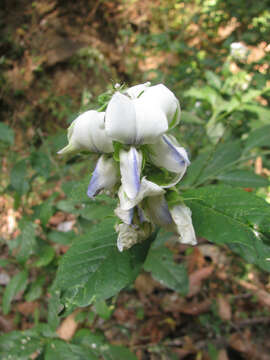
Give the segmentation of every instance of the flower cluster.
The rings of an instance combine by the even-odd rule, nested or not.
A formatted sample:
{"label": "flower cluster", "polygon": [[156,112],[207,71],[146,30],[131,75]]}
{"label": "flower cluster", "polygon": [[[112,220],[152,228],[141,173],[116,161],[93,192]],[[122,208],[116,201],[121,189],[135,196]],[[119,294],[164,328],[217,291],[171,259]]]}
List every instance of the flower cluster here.
{"label": "flower cluster", "polygon": [[242,60],[246,59],[246,58],[248,54],[248,48],[243,44],[239,42],[234,42],[230,44],[230,55],[236,60]]}
{"label": "flower cluster", "polygon": [[101,154],[98,160],[87,190],[87,194],[91,199],[102,191],[109,191],[113,194],[118,193],[119,202],[115,212],[119,220],[115,228],[118,233],[117,247],[122,251],[147,238],[153,230],[155,225],[161,226],[178,234],[180,242],[193,245],[197,243],[192,223],[190,209],[180,202],[170,208],[166,198],[170,190],[181,180],[190,162],[186,150],[177,143],[177,139],[167,133],[180,122],[180,104],[174,94],[162,84],[150,86],[150,83],[144,83],[124,90],[118,89],[111,98],[104,113],[93,110],[84,112],[74,120],[68,130],[68,145],[58,153],[61,154],[84,150]]}

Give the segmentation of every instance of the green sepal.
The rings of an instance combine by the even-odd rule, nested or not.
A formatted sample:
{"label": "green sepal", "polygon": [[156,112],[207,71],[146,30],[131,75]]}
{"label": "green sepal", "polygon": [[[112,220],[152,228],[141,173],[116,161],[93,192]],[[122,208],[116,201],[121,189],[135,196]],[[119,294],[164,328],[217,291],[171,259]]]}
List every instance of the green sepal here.
{"label": "green sepal", "polygon": [[184,203],[183,198],[179,193],[176,188],[169,188],[171,189],[167,189],[165,197],[168,204],[169,209],[170,209],[177,205],[182,204]]}
{"label": "green sepal", "polygon": [[120,150],[124,148],[124,145],[122,143],[115,141],[113,141],[113,146],[114,150],[113,157],[116,162],[120,162],[120,158],[119,153],[120,155]]}

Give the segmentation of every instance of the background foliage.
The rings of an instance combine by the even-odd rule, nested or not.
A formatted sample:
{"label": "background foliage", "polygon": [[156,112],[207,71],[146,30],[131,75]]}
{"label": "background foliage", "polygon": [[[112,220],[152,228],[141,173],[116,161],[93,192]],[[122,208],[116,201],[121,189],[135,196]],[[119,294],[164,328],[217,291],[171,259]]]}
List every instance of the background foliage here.
{"label": "background foliage", "polygon": [[[167,359],[190,358],[219,359],[221,355],[234,359],[267,357],[270,346],[265,338],[269,321],[270,219],[269,195],[270,163],[269,57],[270,11],[268,2],[203,0],[181,1],[162,0],[148,1],[47,1],[5,1],[0,4],[1,50],[0,64],[1,104],[0,142],[2,167],[1,178],[1,273],[1,327],[0,350],[1,358],[28,359]],[[130,85],[149,80],[153,83],[163,82],[175,92],[182,105],[182,120],[174,134],[189,152],[192,161],[187,174],[179,185],[180,194],[192,211],[195,230],[200,240],[198,248],[192,249],[171,243],[174,235],[159,231],[144,243],[122,253],[115,248],[116,236],[113,230],[115,200],[103,195],[92,203],[85,193],[96,158],[84,154],[61,160],[55,153],[66,144],[66,128],[80,111],[99,107],[107,98],[98,96],[118,82]],[[231,42],[242,42],[249,52],[245,58],[237,59],[230,54]],[[73,332],[67,335],[65,325],[67,320],[73,324]],[[252,327],[259,323],[262,330]]]}

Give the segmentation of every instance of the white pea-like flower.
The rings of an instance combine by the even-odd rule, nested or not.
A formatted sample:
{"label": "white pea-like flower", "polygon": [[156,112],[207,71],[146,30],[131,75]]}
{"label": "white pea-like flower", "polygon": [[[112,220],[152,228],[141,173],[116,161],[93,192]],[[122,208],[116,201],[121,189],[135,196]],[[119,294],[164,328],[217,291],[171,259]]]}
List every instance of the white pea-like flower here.
{"label": "white pea-like flower", "polygon": [[179,102],[173,93],[168,88],[161,84],[149,87],[145,84],[141,84],[127,90],[125,94],[117,92],[113,95],[106,110],[105,119],[105,130],[108,136],[121,143],[131,145],[152,144],[156,142],[158,137],[164,134],[170,128],[174,127],[180,121],[180,106]]}
{"label": "white pea-like flower", "polygon": [[94,110],[90,110],[83,113],[76,118],[71,124],[68,130],[68,145],[64,148],[59,151],[58,150],[58,154],[64,154],[69,153],[75,151],[87,150],[91,152],[104,153],[109,153],[113,152],[113,148],[112,139],[108,137],[105,131],[105,125],[104,120],[105,112],[99,112]]}

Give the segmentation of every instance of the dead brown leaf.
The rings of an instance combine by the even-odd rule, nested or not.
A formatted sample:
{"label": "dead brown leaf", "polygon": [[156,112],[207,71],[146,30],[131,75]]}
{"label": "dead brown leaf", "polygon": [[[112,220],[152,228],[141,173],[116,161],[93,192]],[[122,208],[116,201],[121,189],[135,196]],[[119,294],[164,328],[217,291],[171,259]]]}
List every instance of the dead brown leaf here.
{"label": "dead brown leaf", "polygon": [[195,295],[200,292],[202,284],[202,281],[208,278],[209,278],[213,271],[214,267],[212,266],[207,266],[190,274],[189,279],[189,292],[187,296],[187,297],[191,297]]}
{"label": "dead brown leaf", "polygon": [[221,319],[225,321],[230,321],[231,319],[232,314],[231,309],[230,303],[228,299],[224,296],[220,295],[217,299],[218,308],[218,312]]}
{"label": "dead brown leaf", "polygon": [[17,310],[21,313],[27,316],[28,316],[34,313],[35,310],[39,307],[39,303],[37,302],[22,302],[24,303],[19,303],[17,306]]}
{"label": "dead brown leaf", "polygon": [[60,338],[67,341],[71,339],[75,333],[79,324],[75,321],[75,318],[78,313],[81,310],[76,310],[66,318],[63,321],[59,327],[56,332]]}
{"label": "dead brown leaf", "polygon": [[150,274],[146,273],[142,273],[136,278],[135,285],[136,290],[140,293],[142,293],[146,295],[151,294],[158,285],[159,287],[159,284],[152,278]]}

